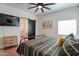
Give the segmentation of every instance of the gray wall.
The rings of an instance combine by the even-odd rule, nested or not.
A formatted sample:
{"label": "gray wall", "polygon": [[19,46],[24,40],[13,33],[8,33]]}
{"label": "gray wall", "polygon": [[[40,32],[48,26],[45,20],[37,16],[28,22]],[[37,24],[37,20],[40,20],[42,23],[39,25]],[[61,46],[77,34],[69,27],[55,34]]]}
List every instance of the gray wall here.
{"label": "gray wall", "polygon": [[[21,11],[13,8],[5,5],[6,4],[0,4],[0,13],[8,14],[20,17],[29,18],[36,20],[36,19],[35,15],[29,14],[31,13]],[[18,27],[6,26],[0,26],[0,44],[0,48],[3,48],[4,47],[3,40],[2,38],[1,40],[1,37],[8,36],[18,36],[18,43],[19,45],[20,37],[19,39],[20,32],[20,28]]]}
{"label": "gray wall", "polygon": [[[57,38],[61,35],[58,35],[58,21],[61,20],[67,20],[76,19],[77,21],[77,34],[79,34],[79,7],[77,7],[79,6],[75,7],[63,10],[59,11],[53,13],[53,12],[43,16],[39,16],[38,19],[39,19],[39,23],[38,24],[40,25],[39,30],[39,34],[45,34],[45,35]],[[42,22],[47,20],[52,20],[53,27],[51,28],[53,29],[48,30],[50,29],[42,29]]]}

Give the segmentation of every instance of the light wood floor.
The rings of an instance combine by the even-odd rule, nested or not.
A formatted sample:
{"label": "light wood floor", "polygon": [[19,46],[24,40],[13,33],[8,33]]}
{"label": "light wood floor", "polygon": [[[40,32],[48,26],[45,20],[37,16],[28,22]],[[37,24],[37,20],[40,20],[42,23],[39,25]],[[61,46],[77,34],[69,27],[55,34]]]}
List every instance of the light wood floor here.
{"label": "light wood floor", "polygon": [[0,49],[0,56],[20,56],[18,55],[20,54],[16,53],[17,47],[10,47],[12,48]]}

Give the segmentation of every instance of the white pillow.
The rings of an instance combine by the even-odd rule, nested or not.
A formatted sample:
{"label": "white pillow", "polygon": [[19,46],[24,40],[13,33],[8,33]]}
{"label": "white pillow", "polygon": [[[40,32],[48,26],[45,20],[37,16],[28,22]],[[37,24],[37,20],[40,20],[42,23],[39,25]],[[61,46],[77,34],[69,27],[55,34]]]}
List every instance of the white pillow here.
{"label": "white pillow", "polygon": [[77,36],[74,36],[75,40],[79,40],[79,35],[75,35]]}

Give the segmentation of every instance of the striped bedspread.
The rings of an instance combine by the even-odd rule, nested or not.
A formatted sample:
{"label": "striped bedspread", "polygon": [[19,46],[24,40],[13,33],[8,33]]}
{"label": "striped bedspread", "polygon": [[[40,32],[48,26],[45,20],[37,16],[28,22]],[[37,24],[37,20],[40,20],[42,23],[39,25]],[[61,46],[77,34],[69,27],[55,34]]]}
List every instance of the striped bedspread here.
{"label": "striped bedspread", "polygon": [[24,42],[20,44],[17,50],[17,51],[20,55],[27,56],[54,56],[58,55],[58,54],[61,49],[61,47],[57,47],[56,44],[57,40],[53,38],[46,37],[42,37],[42,38],[30,40],[28,42]]}

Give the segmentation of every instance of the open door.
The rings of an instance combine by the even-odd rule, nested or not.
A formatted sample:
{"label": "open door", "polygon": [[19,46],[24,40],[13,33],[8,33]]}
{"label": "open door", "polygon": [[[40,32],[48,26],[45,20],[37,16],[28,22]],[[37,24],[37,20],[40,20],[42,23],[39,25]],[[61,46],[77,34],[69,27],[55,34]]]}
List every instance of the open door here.
{"label": "open door", "polygon": [[35,39],[35,27],[36,29],[35,22],[36,24],[35,20],[29,20],[21,18],[20,21],[20,37],[22,38],[23,37],[27,37],[28,40]]}
{"label": "open door", "polygon": [[20,37],[22,38],[23,37],[27,37],[28,39],[28,20],[23,18],[20,18]]}

